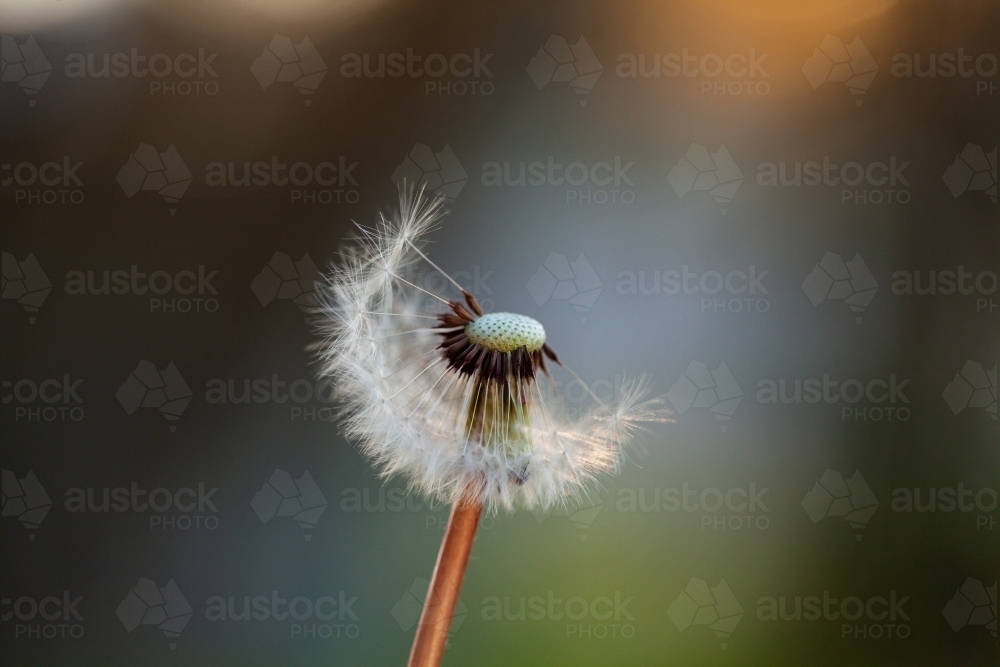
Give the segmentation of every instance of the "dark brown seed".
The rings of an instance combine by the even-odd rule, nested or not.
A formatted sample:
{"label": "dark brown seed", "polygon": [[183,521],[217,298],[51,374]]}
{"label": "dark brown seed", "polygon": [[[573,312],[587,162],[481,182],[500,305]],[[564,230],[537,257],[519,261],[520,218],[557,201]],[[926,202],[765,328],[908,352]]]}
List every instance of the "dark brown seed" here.
{"label": "dark brown seed", "polygon": [[467,303],[471,309],[475,312],[478,317],[484,314],[482,309],[475,297],[470,293],[463,289],[462,293]]}

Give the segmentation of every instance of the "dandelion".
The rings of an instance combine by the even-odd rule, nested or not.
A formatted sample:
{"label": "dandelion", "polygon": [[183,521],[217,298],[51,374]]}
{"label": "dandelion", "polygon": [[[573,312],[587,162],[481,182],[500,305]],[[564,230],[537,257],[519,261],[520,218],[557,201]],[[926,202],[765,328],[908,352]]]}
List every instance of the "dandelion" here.
{"label": "dandelion", "polygon": [[[649,382],[645,377],[626,382],[610,406],[591,394],[596,406],[582,417],[570,418],[556,390],[549,366],[559,366],[586,387],[549,346],[542,324],[527,316],[504,312],[485,313],[475,298],[443,272],[424,252],[425,238],[444,214],[442,198],[427,198],[422,191],[403,188],[395,217],[382,217],[374,228],[362,227],[320,290],[322,342],[318,345],[324,375],[334,379],[343,404],[342,423],[347,434],[384,477],[403,475],[412,488],[453,506],[410,658],[410,666],[439,665],[451,618],[481,513],[520,507],[546,509],[576,501],[594,487],[600,474],[617,472],[624,448],[645,423],[667,421],[661,398],[648,398]],[[441,273],[462,295],[460,302],[435,294],[406,278],[423,265]]]}

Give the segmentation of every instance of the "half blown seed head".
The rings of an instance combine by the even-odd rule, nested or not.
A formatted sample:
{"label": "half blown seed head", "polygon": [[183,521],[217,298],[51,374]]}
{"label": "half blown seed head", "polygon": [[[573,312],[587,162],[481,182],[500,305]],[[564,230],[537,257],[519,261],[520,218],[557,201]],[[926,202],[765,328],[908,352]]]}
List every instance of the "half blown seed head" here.
{"label": "half blown seed head", "polygon": [[595,400],[594,408],[571,420],[555,387],[547,363],[563,365],[546,340],[544,327],[533,318],[511,313],[484,313],[475,297],[456,285],[461,301],[433,294],[407,279],[422,265],[438,270],[423,251],[423,239],[443,214],[443,201],[409,189],[401,192],[399,210],[393,218],[382,217],[374,228],[361,228],[361,234],[342,250],[342,259],[331,271],[321,289],[322,373],[334,379],[344,405],[343,422],[347,433],[384,476],[403,474],[413,486],[445,502],[479,501],[491,511],[519,506],[547,509],[583,495],[600,474],[617,471],[623,449],[645,422],[669,421],[661,399],[649,399],[646,378],[626,381],[612,405]]}

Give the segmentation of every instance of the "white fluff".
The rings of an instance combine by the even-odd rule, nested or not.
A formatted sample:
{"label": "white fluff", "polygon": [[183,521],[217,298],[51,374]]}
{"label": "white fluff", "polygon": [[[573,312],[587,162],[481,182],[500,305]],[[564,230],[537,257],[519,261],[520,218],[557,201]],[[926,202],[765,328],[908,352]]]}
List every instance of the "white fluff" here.
{"label": "white fluff", "polygon": [[472,377],[450,369],[438,346],[442,339],[434,330],[437,316],[448,307],[427,311],[428,295],[404,279],[427,260],[419,250],[422,238],[443,215],[441,198],[429,200],[411,190],[401,193],[399,210],[393,220],[383,217],[374,229],[363,228],[355,242],[342,250],[342,261],[332,269],[321,292],[323,374],[333,378],[344,403],[343,422],[347,434],[372,461],[382,476],[404,475],[414,487],[450,504],[463,498],[481,501],[489,511],[520,506],[545,509],[581,497],[601,473],[618,471],[623,446],[629,442],[643,422],[667,421],[661,399],[646,399],[648,384],[644,378],[624,383],[617,402],[610,406],[598,403],[582,418],[570,419],[549,378],[543,373],[525,384],[523,413],[492,430],[488,444],[469,437],[468,410],[478,388]]}

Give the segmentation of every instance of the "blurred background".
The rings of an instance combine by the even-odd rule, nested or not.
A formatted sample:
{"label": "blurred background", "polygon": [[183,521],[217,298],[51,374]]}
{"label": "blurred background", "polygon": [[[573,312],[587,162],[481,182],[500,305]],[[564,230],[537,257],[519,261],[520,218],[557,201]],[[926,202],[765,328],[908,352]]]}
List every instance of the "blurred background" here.
{"label": "blurred background", "polygon": [[[404,480],[381,481],[336,428],[334,407],[305,347],[314,339],[306,314],[314,282],[352,231],[393,206],[403,178],[450,197],[451,215],[432,238],[431,257],[490,309],[524,313],[543,322],[552,345],[598,396],[609,396],[624,373],[652,373],[677,419],[643,438],[624,470],[579,506],[487,518],[480,527],[445,665],[997,665],[998,477],[997,382],[1000,246],[996,183],[1000,9],[995,2],[812,1],[407,3],[396,0],[162,2],[5,0],[2,6],[2,358],[3,500],[0,634],[9,665],[403,665],[449,510],[406,492]],[[559,378],[571,412],[590,408],[582,385]],[[419,285],[445,292],[440,276],[420,274]]]}

